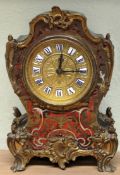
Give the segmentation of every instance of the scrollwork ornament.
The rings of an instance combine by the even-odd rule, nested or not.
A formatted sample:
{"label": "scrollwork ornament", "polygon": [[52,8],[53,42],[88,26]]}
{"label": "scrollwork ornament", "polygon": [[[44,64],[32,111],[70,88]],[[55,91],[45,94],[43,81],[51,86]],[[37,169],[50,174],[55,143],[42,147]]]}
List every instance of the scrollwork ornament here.
{"label": "scrollwork ornament", "polygon": [[[117,150],[118,143],[116,131],[114,127],[114,121],[110,107],[107,108],[105,114],[99,112],[99,106],[104,95],[105,96],[109,88],[111,79],[114,61],[114,57],[113,46],[108,33],[105,38],[101,35],[93,34],[88,30],[86,17],[75,12],[61,10],[60,8],[55,6],[51,11],[37,16],[30,22],[30,30],[29,34],[21,39],[14,39],[12,35],[8,35],[8,41],[6,45],[6,65],[9,77],[15,93],[17,94],[26,109],[26,113],[23,115],[17,107],[13,108],[15,117],[12,122],[11,131],[8,135],[7,142],[9,148],[15,159],[11,169],[14,171],[20,171],[24,170],[32,157],[48,157],[51,162],[57,163],[61,169],[65,169],[67,163],[71,161],[75,161],[78,156],[92,156],[96,158],[98,165],[98,170],[102,172],[105,171],[113,171],[115,170],[110,163],[110,161],[114,156]],[[73,42],[73,38],[77,46],[79,44],[86,49],[85,55],[90,54],[89,66],[91,66],[93,72],[90,87],[88,85],[88,90],[84,96],[79,100],[67,105],[53,105],[39,98],[32,92],[27,83],[25,70],[27,59],[36,46],[42,43],[46,43],[47,39],[51,37],[51,42],[56,35],[59,41],[60,36],[70,39],[70,42]],[[58,69],[53,73],[61,75],[64,71],[64,75],[70,72],[69,70],[63,71],[61,67],[63,58],[63,53],[61,53]],[[84,67],[85,64],[82,55],[77,55],[82,62],[75,64],[80,64]],[[85,79],[89,70],[83,70],[81,76]],[[71,73],[74,77],[78,71],[80,75],[79,69],[73,70],[71,69]],[[48,64],[48,68],[51,68],[49,64],[54,64],[54,60],[53,62]],[[41,60],[38,60],[39,64],[34,61],[35,63],[41,65]],[[79,89],[83,85],[79,83]],[[72,60],[70,55],[68,59]],[[49,81],[48,76],[46,81]],[[53,84],[55,83],[53,79]],[[44,50],[40,53],[44,52]]]}

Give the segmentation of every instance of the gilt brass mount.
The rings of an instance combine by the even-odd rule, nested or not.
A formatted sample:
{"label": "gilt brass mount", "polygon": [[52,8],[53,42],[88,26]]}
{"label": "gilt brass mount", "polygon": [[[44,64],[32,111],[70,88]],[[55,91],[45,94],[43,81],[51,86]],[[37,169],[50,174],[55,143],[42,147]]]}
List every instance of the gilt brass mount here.
{"label": "gilt brass mount", "polygon": [[30,33],[26,36],[22,36],[15,40],[10,34],[8,37],[8,41],[6,45],[6,64],[9,77],[14,91],[20,99],[26,110],[26,114],[22,114],[17,107],[14,107],[14,114],[15,118],[12,124],[11,131],[8,135],[7,142],[9,148],[15,159],[11,169],[14,171],[19,171],[24,170],[31,158],[35,156],[40,157],[48,157],[52,163],[57,163],[61,169],[65,169],[65,163],[69,163],[70,159],[74,161],[78,156],[86,156],[90,155],[96,158],[98,165],[98,170],[102,172],[105,171],[114,171],[114,167],[110,163],[116,152],[118,144],[117,135],[114,126],[114,121],[112,117],[111,109],[109,106],[106,110],[106,114],[99,113],[99,106],[102,99],[106,94],[109,88],[112,74],[114,60],[113,49],[109,34],[107,34],[105,38],[101,35],[91,34],[87,27],[86,19],[83,15],[73,12],[67,11],[63,11],[58,7],[53,7],[51,12],[39,15],[30,22]]}

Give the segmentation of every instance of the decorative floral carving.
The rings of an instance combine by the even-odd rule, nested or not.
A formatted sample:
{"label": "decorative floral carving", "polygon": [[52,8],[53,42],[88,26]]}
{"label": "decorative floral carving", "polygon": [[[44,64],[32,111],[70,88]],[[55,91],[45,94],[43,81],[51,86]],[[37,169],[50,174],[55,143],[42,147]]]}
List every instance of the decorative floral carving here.
{"label": "decorative floral carving", "polygon": [[[102,122],[102,127],[99,127],[94,134],[94,135],[89,136],[91,137],[91,145],[88,150],[84,149],[80,146],[79,139],[80,138],[77,139],[75,135],[71,132],[66,130],[56,130],[51,133],[47,136],[47,142],[44,142],[44,144],[34,140],[35,138],[35,133],[39,135],[39,130],[43,131],[41,129],[43,121],[41,119],[41,122],[37,130],[37,128],[32,130],[32,132],[29,132],[28,125],[27,126],[28,119],[26,114],[22,115],[18,108],[14,108],[14,114],[16,118],[13,120],[12,129],[12,133],[8,133],[8,145],[10,150],[14,156],[15,157],[15,161],[12,167],[12,171],[17,171],[24,170],[26,165],[32,157],[36,156],[41,157],[47,157],[54,163],[58,163],[58,164],[61,169],[65,169],[65,163],[67,163],[71,160],[75,160],[77,156],[84,156],[89,155],[93,156],[97,159],[98,163],[98,170],[101,171],[113,171],[114,169],[109,163],[116,151],[117,147],[117,136],[114,129],[113,124],[114,123],[110,109],[111,108],[107,108],[106,113],[106,115],[99,113],[98,119],[99,117],[101,120],[101,116],[102,114],[103,121],[105,124],[104,126]],[[35,116],[36,115],[38,115],[37,110],[39,113],[39,115],[43,115],[42,110],[34,109]],[[40,149],[36,149],[35,144],[37,147],[36,143],[38,144],[39,148]],[[31,144],[31,143],[33,139],[34,149],[33,148]],[[85,109],[80,112],[81,115],[81,112],[87,109],[88,108],[83,108]],[[109,124],[106,128],[107,121]],[[107,152],[106,150],[106,146],[108,147]]]}
{"label": "decorative floral carving", "polygon": [[55,27],[65,29],[72,23],[73,19],[69,18],[70,14],[71,13],[66,12],[66,14],[64,11],[60,11],[62,10],[58,7],[54,7],[53,6],[52,11],[49,15],[49,25],[51,29]]}
{"label": "decorative floral carving", "polygon": [[[110,165],[110,161],[116,152],[118,143],[117,142],[117,135],[114,128],[114,121],[112,118],[111,108],[107,108],[106,114],[102,114],[98,110],[101,100],[108,90],[111,78],[113,66],[113,47],[108,33],[105,38],[100,35],[95,35],[91,34],[87,27],[86,18],[79,14],[67,11],[63,11],[58,7],[53,7],[51,12],[45,14],[39,15],[30,22],[30,32],[28,36],[22,40],[16,40],[10,35],[9,35],[6,47],[6,63],[8,72],[14,91],[19,97],[28,113],[22,115],[18,108],[14,108],[14,112],[15,118],[12,124],[11,131],[8,135],[8,139],[7,140],[9,149],[15,158],[12,168],[13,171],[20,171],[25,169],[26,165],[32,157],[36,156],[41,157],[47,157],[54,163],[58,163],[60,168],[65,169],[65,163],[67,163],[71,160],[75,160],[79,156],[85,156],[90,155],[95,157],[98,162],[98,171],[111,171],[115,170]],[[24,79],[23,63],[26,56],[35,45],[39,43],[42,39],[49,35],[58,34],[66,34],[81,38],[80,41],[87,45],[88,49],[91,49],[95,59],[93,65],[96,70],[96,78],[94,78],[93,85],[89,93],[80,101],[70,106],[59,106],[59,109],[55,106],[47,104],[40,100],[36,99],[33,94],[29,92],[25,84]],[[65,112],[70,110],[68,109],[73,109],[69,112]],[[48,109],[44,111],[41,109]]]}

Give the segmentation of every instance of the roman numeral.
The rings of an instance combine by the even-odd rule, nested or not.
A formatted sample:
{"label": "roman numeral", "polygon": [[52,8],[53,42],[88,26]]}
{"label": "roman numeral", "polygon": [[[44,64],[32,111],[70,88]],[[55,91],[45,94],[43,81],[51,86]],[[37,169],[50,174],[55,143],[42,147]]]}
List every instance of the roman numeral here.
{"label": "roman numeral", "polygon": [[86,68],[81,68],[80,67],[79,72],[82,73],[86,74],[87,72],[87,68],[85,67]]}
{"label": "roman numeral", "polygon": [[49,46],[45,48],[44,47],[44,52],[48,55],[52,53],[51,47]]}
{"label": "roman numeral", "polygon": [[77,85],[82,86],[84,84],[84,80],[78,79],[76,81]]}
{"label": "roman numeral", "polygon": [[56,92],[56,96],[61,97],[59,96],[63,96],[63,91],[61,89],[57,89]]}
{"label": "roman numeral", "polygon": [[80,63],[84,62],[84,58],[81,54],[77,59],[76,57],[76,61],[79,63]]}
{"label": "roman numeral", "polygon": [[75,93],[75,89],[74,91],[73,87],[71,87],[67,89],[68,94],[71,95]]}
{"label": "roman numeral", "polygon": [[69,47],[68,52],[69,55],[73,55],[76,51],[77,50],[71,47]]}
{"label": "roman numeral", "polygon": [[59,53],[60,52],[63,50],[63,44],[56,44],[56,49]]}
{"label": "roman numeral", "polygon": [[43,84],[43,82],[42,78],[37,78],[39,79],[35,79],[35,83],[38,85]]}
{"label": "roman numeral", "polygon": [[46,87],[45,87],[44,91],[46,94],[50,94],[50,93],[52,89],[52,88],[48,86]]}
{"label": "roman numeral", "polygon": [[35,62],[42,62],[43,58],[41,55],[37,54],[37,56],[35,58]]}
{"label": "roman numeral", "polygon": [[40,72],[40,68],[37,67],[33,67],[32,70],[33,70],[33,74],[41,73]]}

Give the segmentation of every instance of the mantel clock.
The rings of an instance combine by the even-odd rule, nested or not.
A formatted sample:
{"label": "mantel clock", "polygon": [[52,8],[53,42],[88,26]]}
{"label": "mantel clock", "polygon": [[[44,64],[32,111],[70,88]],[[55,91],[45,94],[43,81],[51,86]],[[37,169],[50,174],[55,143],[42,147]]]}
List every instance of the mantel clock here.
{"label": "mantel clock", "polygon": [[74,160],[79,156],[92,156],[96,158],[99,171],[113,171],[114,167],[110,165],[110,161],[114,156],[117,149],[117,135],[113,125],[114,125],[110,106],[106,110],[106,114],[99,113],[99,106],[102,99],[106,94],[109,88],[113,67],[113,46],[110,39],[110,35],[108,33],[105,38],[101,35],[97,35],[90,32],[87,27],[85,16],[82,15],[75,12],[63,11],[58,7],[53,7],[51,11],[37,16],[30,23],[30,33],[26,36],[21,36],[17,39],[13,39],[12,35],[8,35],[8,41],[6,45],[6,64],[8,73],[14,92],[18,95],[26,110],[26,114],[21,114],[20,110],[16,107],[13,108],[15,117],[12,124],[11,131],[8,135],[7,141],[9,149],[15,158],[12,168],[13,171],[19,171],[24,170],[31,158],[35,156],[40,157],[48,157],[52,163],[57,163],[61,169],[65,169],[65,163],[69,163],[70,160]]}

